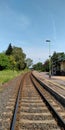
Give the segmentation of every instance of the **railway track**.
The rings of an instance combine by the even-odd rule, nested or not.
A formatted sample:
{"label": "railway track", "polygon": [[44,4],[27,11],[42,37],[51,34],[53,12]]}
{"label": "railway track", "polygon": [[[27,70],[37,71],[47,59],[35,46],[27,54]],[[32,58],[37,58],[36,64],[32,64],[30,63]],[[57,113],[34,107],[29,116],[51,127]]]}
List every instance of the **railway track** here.
{"label": "railway track", "polygon": [[10,129],[11,130],[64,130],[65,128],[65,121],[64,123],[65,117],[65,111],[63,106],[58,103],[60,102],[57,102],[53,97],[52,98],[48,92],[45,92],[45,91],[41,86],[35,79],[32,75],[30,79],[30,73],[29,73],[27,74],[23,77],[22,83],[21,81],[17,97],[14,111],[11,124]]}
{"label": "railway track", "polygon": [[44,87],[45,87],[45,89],[49,91],[52,95],[54,95],[57,100],[59,100],[59,103],[60,101],[62,105],[65,106],[65,86],[52,82],[52,77],[51,80],[46,79],[48,78],[44,78],[44,77],[39,75],[39,73],[34,72],[31,74],[33,74],[38,82]]}
{"label": "railway track", "polygon": [[[59,102],[58,98],[56,99],[56,96],[55,96],[57,94],[53,93],[53,90],[50,91],[49,89],[47,89],[47,86],[43,84],[43,83],[41,84],[41,82],[38,81],[38,79],[35,76],[32,76],[33,79],[34,79],[34,82],[33,83],[35,85],[36,89],[40,92],[40,94],[44,100],[46,102],[47,106],[49,106],[49,108],[52,112],[55,117],[58,118],[58,123],[59,123],[59,125],[61,125],[62,127],[64,127],[65,130],[65,107],[63,103],[61,103],[62,100]],[[35,77],[35,78],[34,78]],[[36,80],[35,80],[36,79]],[[37,80],[37,81],[36,81]],[[40,84],[41,84],[41,85]],[[38,86],[38,87],[37,87]],[[62,98],[62,97],[61,97]]]}

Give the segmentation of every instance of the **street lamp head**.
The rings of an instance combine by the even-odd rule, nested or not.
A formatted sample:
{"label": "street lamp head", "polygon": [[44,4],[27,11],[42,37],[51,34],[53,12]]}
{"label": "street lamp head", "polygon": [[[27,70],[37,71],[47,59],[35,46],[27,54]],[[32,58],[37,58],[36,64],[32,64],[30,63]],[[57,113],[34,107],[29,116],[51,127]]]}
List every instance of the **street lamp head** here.
{"label": "street lamp head", "polygon": [[46,40],[46,42],[52,42],[50,40]]}

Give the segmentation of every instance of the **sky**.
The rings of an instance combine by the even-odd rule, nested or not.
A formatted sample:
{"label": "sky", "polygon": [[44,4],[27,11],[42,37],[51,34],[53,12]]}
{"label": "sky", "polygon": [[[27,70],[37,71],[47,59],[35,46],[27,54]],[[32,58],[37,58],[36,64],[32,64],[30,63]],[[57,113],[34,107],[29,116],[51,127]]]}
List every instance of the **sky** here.
{"label": "sky", "polygon": [[65,52],[65,0],[0,0],[0,52],[2,52],[6,50],[10,42],[13,46],[21,47],[26,55],[26,58],[30,58],[33,60],[33,64],[37,63],[38,62],[45,62],[45,60],[49,58],[49,43],[46,42],[46,40],[50,40],[50,51],[51,55],[52,55],[54,51],[59,52]]}

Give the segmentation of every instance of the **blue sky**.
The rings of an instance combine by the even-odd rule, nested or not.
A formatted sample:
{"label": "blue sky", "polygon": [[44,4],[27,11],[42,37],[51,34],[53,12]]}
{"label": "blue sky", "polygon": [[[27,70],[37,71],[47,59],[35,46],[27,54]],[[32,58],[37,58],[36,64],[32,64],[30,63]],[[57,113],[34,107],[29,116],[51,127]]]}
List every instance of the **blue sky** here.
{"label": "blue sky", "polygon": [[9,44],[10,42],[11,44],[16,46],[21,47],[26,54],[29,58],[33,59],[33,63],[35,63],[39,61],[43,62],[48,58],[49,54],[48,47],[49,49],[48,43],[45,43],[46,39],[50,39],[51,41],[51,46],[50,51],[51,49],[51,55],[52,55],[54,51],[59,52],[65,52],[65,0],[0,0],[0,52],[6,50]]}

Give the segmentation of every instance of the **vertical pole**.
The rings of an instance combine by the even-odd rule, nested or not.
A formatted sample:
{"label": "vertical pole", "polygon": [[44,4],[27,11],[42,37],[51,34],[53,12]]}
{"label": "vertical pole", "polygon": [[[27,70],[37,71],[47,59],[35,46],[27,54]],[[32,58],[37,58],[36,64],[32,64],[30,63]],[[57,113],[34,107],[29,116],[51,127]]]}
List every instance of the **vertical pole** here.
{"label": "vertical pole", "polygon": [[50,49],[50,40],[49,42],[49,78],[51,78],[51,60]]}
{"label": "vertical pole", "polygon": [[51,78],[51,60],[50,49],[50,43],[51,41],[50,40],[46,40],[47,43],[49,43],[49,78]]}

